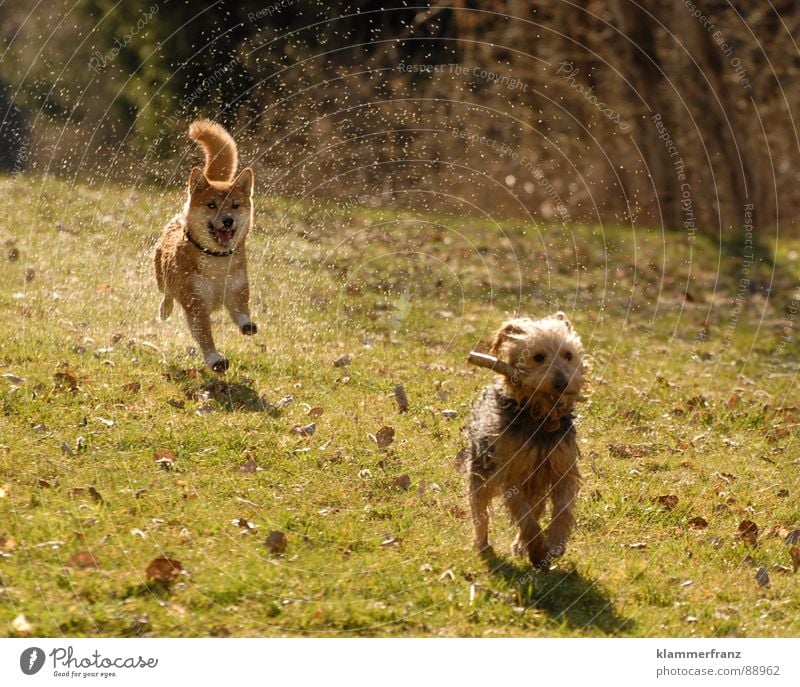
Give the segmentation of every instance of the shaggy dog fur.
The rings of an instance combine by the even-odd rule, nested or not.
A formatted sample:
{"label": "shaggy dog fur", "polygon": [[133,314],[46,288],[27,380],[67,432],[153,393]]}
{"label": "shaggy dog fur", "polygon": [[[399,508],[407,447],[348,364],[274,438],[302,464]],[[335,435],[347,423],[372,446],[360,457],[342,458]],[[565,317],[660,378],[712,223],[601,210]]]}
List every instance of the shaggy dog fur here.
{"label": "shaggy dog fur", "polygon": [[154,256],[156,279],[163,298],[160,308],[160,317],[165,320],[172,313],[173,298],[182,306],[192,335],[201,349],[206,364],[218,373],[228,369],[228,361],[216,351],[211,328],[210,313],[224,305],[243,335],[257,333],[257,326],[250,320],[249,293],[245,240],[252,223],[252,196],[254,177],[252,170],[247,168],[234,178],[238,162],[237,146],[229,133],[217,123],[201,120],[193,123],[189,130],[189,137],[201,146],[205,154],[205,169],[193,168],[190,173],[187,200],[183,210],[170,221],[161,237]]}
{"label": "shaggy dog fur", "polygon": [[[516,318],[503,323],[490,342],[490,353],[510,363],[516,373],[511,377],[500,377],[484,390],[474,407],[468,429],[467,461],[471,508],[477,546],[481,551],[489,547],[489,504],[494,495],[501,495],[518,529],[514,547],[515,553],[528,556],[533,565],[543,566],[564,553],[569,534],[575,523],[573,508],[579,489],[578,448],[572,413],[583,383],[583,347],[565,314],[560,312],[545,319]],[[552,518],[545,532],[539,526],[548,498],[552,504]]]}

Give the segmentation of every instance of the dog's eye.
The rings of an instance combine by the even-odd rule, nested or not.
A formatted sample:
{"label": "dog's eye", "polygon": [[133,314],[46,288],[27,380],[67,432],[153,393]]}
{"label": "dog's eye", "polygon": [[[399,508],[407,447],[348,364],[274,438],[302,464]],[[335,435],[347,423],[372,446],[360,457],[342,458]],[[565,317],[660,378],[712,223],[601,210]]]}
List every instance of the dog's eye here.
{"label": "dog's eye", "polygon": [[537,362],[542,363],[545,359],[545,355],[541,353],[535,354],[533,359]]}
{"label": "dog's eye", "polygon": [[571,361],[573,359],[573,355],[572,352],[568,351],[566,353],[565,351],[564,357],[567,361]]}
{"label": "dog's eye", "polygon": [[216,209],[217,207],[217,206],[216,202],[212,201],[207,204],[208,209],[209,208],[212,209]]}

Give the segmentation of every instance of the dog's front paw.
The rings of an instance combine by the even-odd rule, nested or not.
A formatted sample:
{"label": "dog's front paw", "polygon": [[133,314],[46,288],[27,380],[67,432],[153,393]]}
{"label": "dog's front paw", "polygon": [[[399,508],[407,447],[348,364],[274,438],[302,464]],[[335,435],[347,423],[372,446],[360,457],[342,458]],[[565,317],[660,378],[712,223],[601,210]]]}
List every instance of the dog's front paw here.
{"label": "dog's front paw", "polygon": [[229,361],[224,358],[220,358],[211,365],[212,370],[218,373],[223,373],[227,371],[229,367]]}
{"label": "dog's front paw", "polygon": [[258,330],[257,325],[251,321],[241,325],[240,330],[243,335],[252,335],[256,334]]}
{"label": "dog's front paw", "polygon": [[538,536],[528,543],[527,550],[528,556],[531,563],[534,567],[545,569],[549,568],[549,558],[547,548],[542,536]]}

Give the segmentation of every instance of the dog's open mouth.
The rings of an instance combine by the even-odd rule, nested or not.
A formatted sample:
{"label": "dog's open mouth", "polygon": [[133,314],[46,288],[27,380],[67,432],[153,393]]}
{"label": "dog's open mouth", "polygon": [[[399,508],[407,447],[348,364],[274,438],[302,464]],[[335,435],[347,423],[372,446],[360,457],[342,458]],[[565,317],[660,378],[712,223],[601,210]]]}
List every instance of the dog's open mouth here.
{"label": "dog's open mouth", "polygon": [[216,228],[212,225],[209,225],[210,232],[213,237],[220,245],[225,246],[231,242],[235,233],[235,229],[221,228]]}

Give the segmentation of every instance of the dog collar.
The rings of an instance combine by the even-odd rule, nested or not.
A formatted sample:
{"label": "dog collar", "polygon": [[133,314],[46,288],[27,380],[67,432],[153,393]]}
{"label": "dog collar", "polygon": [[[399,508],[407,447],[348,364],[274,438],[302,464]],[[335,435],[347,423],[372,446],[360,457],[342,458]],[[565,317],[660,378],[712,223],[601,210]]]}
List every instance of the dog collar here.
{"label": "dog collar", "polygon": [[191,235],[187,232],[185,232],[184,236],[192,245],[202,252],[209,255],[217,257],[226,257],[231,256],[235,252],[236,248],[223,252],[214,251],[203,246],[196,242]]}

